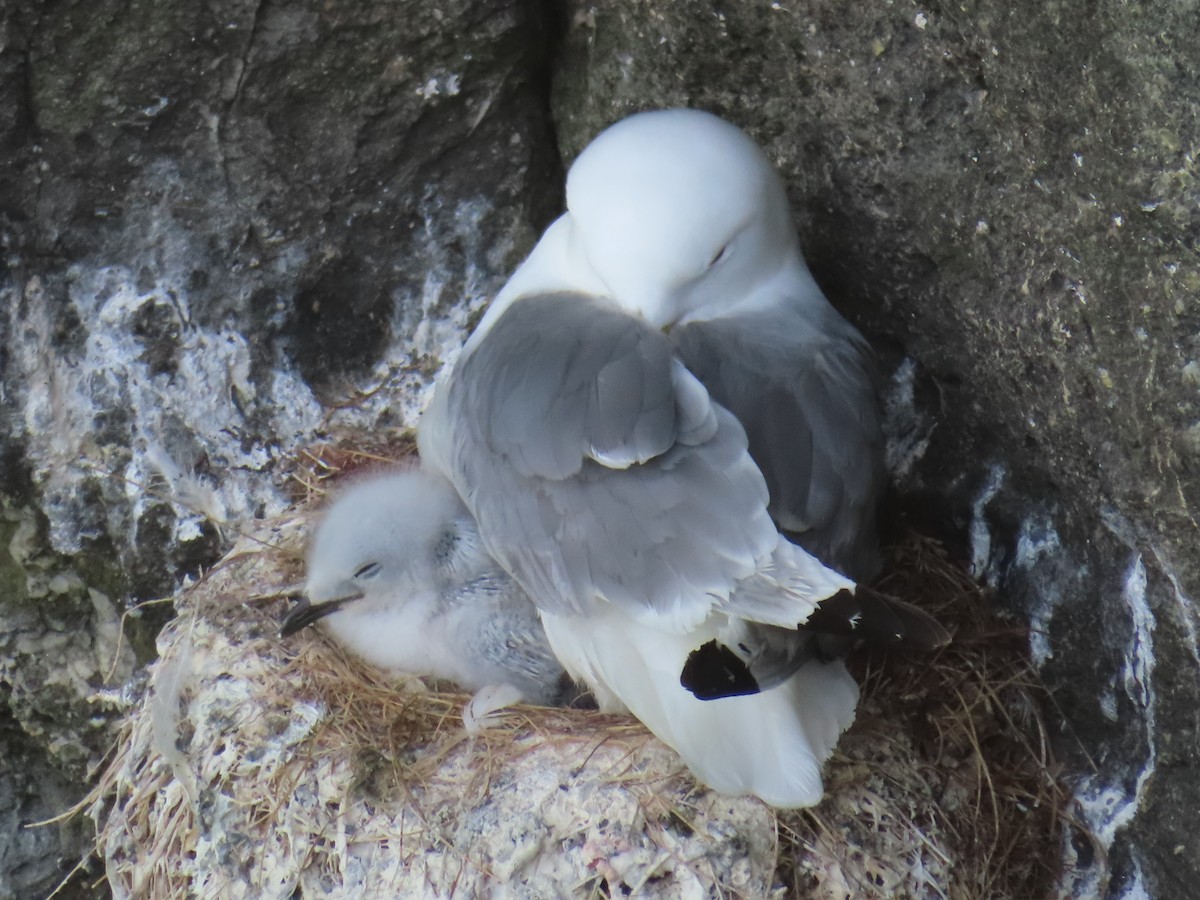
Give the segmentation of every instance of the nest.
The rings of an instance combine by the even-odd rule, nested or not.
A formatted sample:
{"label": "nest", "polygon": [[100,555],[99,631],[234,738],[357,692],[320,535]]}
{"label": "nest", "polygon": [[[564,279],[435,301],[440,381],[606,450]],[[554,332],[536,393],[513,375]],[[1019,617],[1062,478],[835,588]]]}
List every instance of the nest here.
{"label": "nest", "polygon": [[996,617],[988,598],[936,543],[912,534],[896,546],[881,589],[925,607],[956,635],[951,645],[929,656],[867,655],[853,661],[864,694],[857,719],[826,768],[826,798],[813,810],[777,813],[753,798],[726,798],[697,785],[675,755],[633,719],[583,710],[516,707],[477,738],[467,738],[460,717],[466,695],[388,676],[350,658],[316,629],[286,642],[278,638],[285,586],[299,582],[313,502],[331,475],[400,458],[408,445],[375,448],[371,453],[321,449],[301,467],[299,511],[243,539],[211,573],[173,599],[180,615],[163,630],[144,696],[126,718],[114,756],[93,792],[88,811],[98,824],[97,849],[115,897],[664,897],[1029,897],[1051,893],[1062,855],[1064,793],[1057,784],[1040,711],[1044,697],[1027,662],[1027,635]]}

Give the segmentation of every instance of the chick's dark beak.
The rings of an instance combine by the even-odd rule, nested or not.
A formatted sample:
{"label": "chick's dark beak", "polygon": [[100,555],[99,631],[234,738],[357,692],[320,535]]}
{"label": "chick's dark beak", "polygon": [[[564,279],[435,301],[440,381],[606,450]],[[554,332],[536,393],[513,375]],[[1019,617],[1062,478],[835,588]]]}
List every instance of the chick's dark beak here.
{"label": "chick's dark beak", "polygon": [[280,638],[287,638],[341,608],[344,604],[362,597],[362,593],[357,593],[314,605],[305,597],[301,595],[296,598],[297,602],[289,611],[281,623]]}

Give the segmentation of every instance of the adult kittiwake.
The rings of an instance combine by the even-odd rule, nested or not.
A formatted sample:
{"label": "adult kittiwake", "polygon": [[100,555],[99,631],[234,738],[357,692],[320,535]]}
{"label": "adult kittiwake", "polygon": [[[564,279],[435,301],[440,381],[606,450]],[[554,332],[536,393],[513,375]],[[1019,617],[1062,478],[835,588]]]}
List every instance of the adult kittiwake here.
{"label": "adult kittiwake", "polygon": [[870,355],[860,335],[827,304],[802,260],[781,181],[757,146],[737,128],[703,112],[673,110],[640,114],[611,127],[586,148],[567,176],[567,208],[496,298],[450,372],[440,382],[418,430],[423,461],[447,476],[476,518],[485,547],[533,598],[559,661],[592,688],[602,709],[626,708],[677,751],[701,780],[722,793],[753,794],[781,808],[812,805],[822,797],[821,765],[853,718],[858,688],[840,661],[824,661],[800,627],[816,622],[833,632],[877,628],[889,639],[903,634],[907,619],[846,576],[871,574],[878,565],[874,511],[883,483],[880,434]]}
{"label": "adult kittiwake", "polygon": [[286,616],[280,633],[286,637],[319,620],[337,641],[365,661],[387,670],[446,679],[476,693],[462,713],[469,732],[475,733],[494,711],[519,700],[547,706],[572,699],[572,685],[550,649],[536,610],[530,599],[484,550],[474,520],[444,477],[415,469],[363,477],[341,493],[325,514],[309,545],[304,597]]}

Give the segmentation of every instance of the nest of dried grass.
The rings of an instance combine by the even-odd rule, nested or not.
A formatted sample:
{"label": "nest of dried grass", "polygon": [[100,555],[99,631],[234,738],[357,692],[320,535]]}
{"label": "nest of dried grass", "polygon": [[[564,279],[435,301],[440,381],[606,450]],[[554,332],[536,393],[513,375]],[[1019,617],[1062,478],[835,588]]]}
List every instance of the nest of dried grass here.
{"label": "nest of dried grass", "polygon": [[[896,546],[882,589],[932,611],[955,635],[953,643],[931,656],[871,655],[855,660],[864,695],[857,719],[827,767],[827,799],[814,810],[777,814],[752,799],[720,797],[694,784],[675,756],[633,720],[589,711],[521,708],[472,741],[460,726],[464,695],[408,686],[360,664],[316,633],[287,644],[275,636],[284,607],[277,588],[298,581],[309,516],[301,512],[244,541],[199,584],[174,599],[181,616],[164,630],[146,696],[126,720],[116,754],[92,795],[90,813],[100,826],[97,845],[115,896],[191,897],[344,896],[475,896],[508,888],[514,896],[765,897],[1029,897],[1051,893],[1060,861],[1065,793],[1057,784],[1040,711],[1044,697],[1027,661],[1026,634],[996,615],[985,593],[934,542],[911,534]],[[316,504],[330,477],[398,460],[412,449],[408,443],[357,451],[318,448],[297,469],[298,498],[306,510]]]}
{"label": "nest of dried grass", "polygon": [[[932,654],[872,653],[851,660],[863,693],[857,718],[827,770],[826,801],[787,825],[800,847],[820,846],[832,854],[875,855],[859,864],[864,881],[846,886],[846,896],[889,895],[914,874],[905,870],[893,836],[898,830],[916,838],[937,835],[928,851],[945,862],[946,881],[929,880],[927,896],[962,898],[1050,896],[1059,874],[1067,792],[1059,783],[1043,714],[1049,700],[1029,661],[1027,631],[998,615],[993,600],[935,540],[911,533],[891,548],[887,574],[876,587],[930,611],[954,636],[951,644]],[[890,821],[869,795],[881,781],[894,783],[905,796],[932,801],[903,822]],[[813,877],[797,866],[795,896],[807,896]]]}

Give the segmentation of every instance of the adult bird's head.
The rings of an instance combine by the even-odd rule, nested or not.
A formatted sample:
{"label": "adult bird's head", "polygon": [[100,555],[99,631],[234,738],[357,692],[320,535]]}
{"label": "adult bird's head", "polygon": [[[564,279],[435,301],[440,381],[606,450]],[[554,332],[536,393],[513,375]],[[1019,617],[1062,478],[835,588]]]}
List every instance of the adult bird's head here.
{"label": "adult bird's head", "polygon": [[468,576],[476,556],[474,529],[461,527],[471,520],[450,485],[441,479],[414,471],[367,478],[342,492],[326,514],[310,542],[304,597],[287,615],[280,630],[285,637],[328,616],[338,614],[359,616],[378,612],[388,605],[426,600],[432,602],[452,584]]}
{"label": "adult bird's head", "polygon": [[571,254],[586,263],[620,306],[637,313],[656,328],[755,307],[758,302],[777,302],[780,293],[772,288],[779,278],[807,277],[781,179],[762,150],[736,126],[699,110],[675,109],[641,113],[622,120],[599,135],[573,163],[566,182]]}

